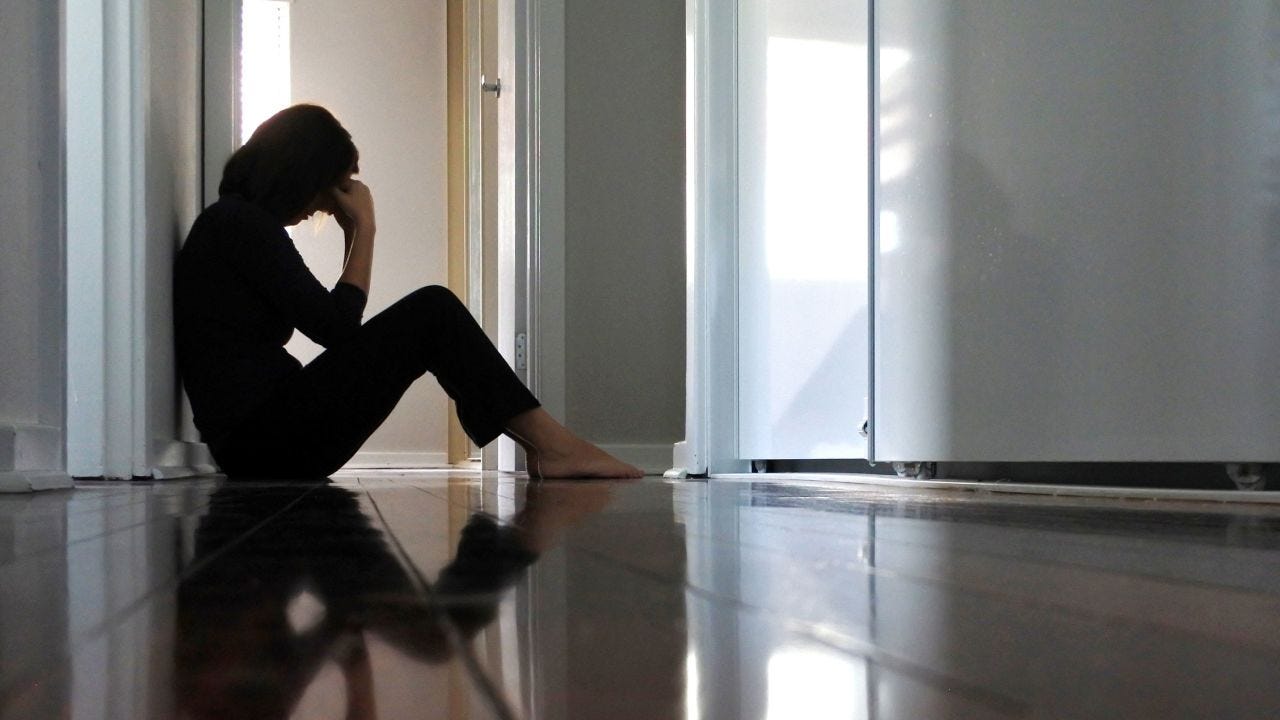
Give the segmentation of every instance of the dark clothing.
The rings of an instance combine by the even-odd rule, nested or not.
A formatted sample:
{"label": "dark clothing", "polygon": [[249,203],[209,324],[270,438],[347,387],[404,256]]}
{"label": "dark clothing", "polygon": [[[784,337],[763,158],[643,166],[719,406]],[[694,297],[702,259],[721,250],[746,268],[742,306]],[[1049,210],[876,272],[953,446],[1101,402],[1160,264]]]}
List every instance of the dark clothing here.
{"label": "dark clothing", "polygon": [[196,414],[195,421],[205,440],[216,444],[265,398],[301,369],[301,364],[283,348],[296,328],[326,349],[357,333],[366,299],[361,289],[340,282],[329,292],[313,277],[281,224],[260,208],[233,196],[219,200],[199,216],[179,254],[175,271],[175,329],[179,365]]}
{"label": "dark clothing", "polygon": [[302,370],[284,381],[268,401],[248,415],[220,444],[211,445],[215,457],[228,474],[274,477],[316,477],[330,474],[343,465],[388,416],[413,381],[431,371],[456,404],[458,416],[468,435],[480,446],[498,437],[508,419],[539,404],[521,383],[461,302],[447,289],[434,286],[415,291],[366,323],[352,338],[324,352]]}
{"label": "dark clothing", "polygon": [[[267,213],[240,198],[224,197],[200,215],[179,255],[175,272],[175,316],[178,362],[201,435],[228,474],[280,477],[314,477],[330,474],[347,461],[386,418],[414,379],[432,371],[455,402],[465,431],[482,446],[496,437],[511,417],[538,405],[460,302],[446,288],[425,288],[412,294],[361,326],[360,321],[366,298],[360,288],[340,282],[329,292],[310,273],[285,230]],[[295,328],[327,349],[305,368],[283,348]]]}

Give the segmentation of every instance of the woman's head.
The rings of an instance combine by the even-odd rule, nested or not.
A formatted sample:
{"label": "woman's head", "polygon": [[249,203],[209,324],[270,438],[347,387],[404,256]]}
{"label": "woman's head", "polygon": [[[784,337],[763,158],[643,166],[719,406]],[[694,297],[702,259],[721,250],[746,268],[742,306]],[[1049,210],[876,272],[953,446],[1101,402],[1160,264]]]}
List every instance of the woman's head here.
{"label": "woman's head", "polygon": [[342,182],[358,167],[358,152],[349,134],[330,113],[322,107],[303,104],[284,109],[261,124],[245,144],[227,162],[219,188],[220,196],[235,194],[261,207],[287,225],[304,217],[317,198]]}

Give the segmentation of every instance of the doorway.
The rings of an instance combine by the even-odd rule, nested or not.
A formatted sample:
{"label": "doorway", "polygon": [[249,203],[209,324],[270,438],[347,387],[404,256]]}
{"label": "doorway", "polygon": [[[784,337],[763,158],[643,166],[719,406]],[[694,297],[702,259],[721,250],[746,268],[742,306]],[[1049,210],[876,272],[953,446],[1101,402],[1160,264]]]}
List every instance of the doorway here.
{"label": "doorway", "polygon": [[[361,150],[362,177],[373,189],[379,212],[379,253],[367,317],[421,285],[447,285],[466,302],[507,360],[554,414],[563,408],[563,2],[536,4],[509,0],[435,0],[359,9],[337,0],[208,0],[205,4],[205,201],[213,201],[223,162],[259,121],[289,103],[314,102],[330,108],[352,133]],[[481,457],[463,434],[442,390],[429,377],[418,383],[352,464],[361,467],[427,467],[474,463]],[[340,271],[340,232],[333,222],[294,229],[299,250],[322,283],[335,280]],[[505,438],[482,453],[485,469],[517,470],[523,467],[516,446]],[[305,363],[319,351],[301,339],[289,346]]]}

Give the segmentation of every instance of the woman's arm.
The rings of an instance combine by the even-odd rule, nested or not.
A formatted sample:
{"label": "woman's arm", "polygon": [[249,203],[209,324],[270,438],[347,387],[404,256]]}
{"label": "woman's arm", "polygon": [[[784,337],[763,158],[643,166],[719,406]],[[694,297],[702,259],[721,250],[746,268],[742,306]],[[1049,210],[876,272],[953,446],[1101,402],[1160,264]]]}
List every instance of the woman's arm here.
{"label": "woman's arm", "polygon": [[278,312],[281,318],[326,349],[340,343],[358,330],[367,295],[362,288],[341,283],[329,291],[311,273],[288,235],[275,219],[259,208],[243,201],[220,202],[209,221],[213,226],[203,230],[223,236],[221,252],[243,282]]}
{"label": "woman's arm", "polygon": [[350,180],[332,191],[337,211],[335,215],[344,232],[346,247],[346,260],[339,282],[353,285],[368,295],[371,279],[376,223],[372,196],[368,186],[357,180]]}

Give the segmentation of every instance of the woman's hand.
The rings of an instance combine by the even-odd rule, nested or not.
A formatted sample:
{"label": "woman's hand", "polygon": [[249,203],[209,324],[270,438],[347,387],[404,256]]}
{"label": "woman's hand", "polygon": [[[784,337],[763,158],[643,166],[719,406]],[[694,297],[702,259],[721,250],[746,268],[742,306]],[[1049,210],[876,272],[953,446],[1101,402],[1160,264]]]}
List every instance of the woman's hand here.
{"label": "woman's hand", "polygon": [[359,288],[368,295],[371,280],[374,240],[376,227],[372,195],[368,187],[358,180],[348,179],[330,191],[336,211],[334,215],[342,228],[346,245],[346,258],[344,268],[339,280]]}
{"label": "woman's hand", "polygon": [[351,179],[336,187],[331,191],[336,212],[333,214],[349,239],[353,234],[371,235],[376,228],[374,205],[371,192],[367,185],[358,180]]}

